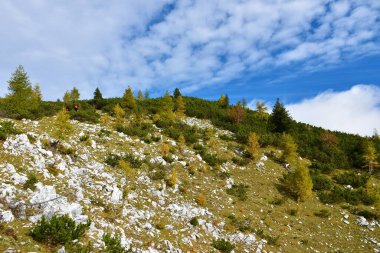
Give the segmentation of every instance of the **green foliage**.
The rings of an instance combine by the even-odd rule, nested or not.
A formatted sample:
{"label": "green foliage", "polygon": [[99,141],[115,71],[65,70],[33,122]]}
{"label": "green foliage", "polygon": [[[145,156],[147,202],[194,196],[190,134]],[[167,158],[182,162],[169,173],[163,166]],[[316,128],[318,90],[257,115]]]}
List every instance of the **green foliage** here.
{"label": "green foliage", "polygon": [[33,119],[40,118],[43,114],[41,111],[41,92],[39,86],[37,85],[33,88],[30,81],[28,76],[21,64],[15,71],[8,82],[8,86],[9,94],[7,94],[0,105],[0,116],[3,116],[17,119],[28,118]]}
{"label": "green foliage", "polygon": [[369,220],[377,220],[377,222],[380,218],[380,213],[379,211],[363,209],[364,208],[352,208],[354,209],[350,210],[351,213],[360,216],[362,216]]}
{"label": "green foliage", "polygon": [[88,245],[83,245],[77,242],[76,243],[70,242],[65,244],[65,253],[90,253],[94,252],[94,251],[93,247],[91,243],[86,244]]}
{"label": "green foliage", "polygon": [[206,148],[202,148],[202,149],[199,153],[204,161],[209,165],[212,166],[214,166],[222,164],[226,162],[226,160],[220,158],[215,154],[211,154],[207,152]]}
{"label": "green foliage", "polygon": [[332,189],[332,188],[334,184],[331,179],[327,176],[313,173],[311,174],[313,185],[313,190],[316,191],[328,190]]}
{"label": "green foliage", "polygon": [[223,253],[228,253],[232,252],[235,248],[235,245],[228,241],[224,239],[219,239],[214,241],[213,240],[212,246],[216,249]]}
{"label": "green foliage", "polygon": [[129,85],[125,92],[123,96],[123,106],[130,110],[135,111],[137,108],[137,104],[135,98],[133,94],[132,89]]}
{"label": "green foliage", "polygon": [[145,137],[152,132],[152,125],[149,123],[132,123],[126,126],[124,125],[118,125],[116,128],[117,131],[132,136],[137,136],[141,138],[143,138]]}
{"label": "green foliage", "polygon": [[64,140],[66,140],[73,130],[73,127],[70,122],[70,116],[64,107],[57,115],[53,123],[53,131],[52,136],[59,141]]}
{"label": "green foliage", "polygon": [[193,226],[198,226],[199,224],[198,218],[197,217],[193,217],[192,219],[191,217],[190,224]]}
{"label": "green foliage", "polygon": [[244,201],[248,199],[247,191],[249,187],[248,185],[243,184],[240,184],[236,185],[232,185],[232,187],[226,190],[227,194],[232,195],[236,197],[241,201]]}
{"label": "green foliage", "polygon": [[335,185],[332,189],[331,191],[323,191],[318,193],[318,196],[321,202],[328,204],[332,204],[345,202],[349,203],[353,205],[357,205],[361,203],[365,205],[372,205],[378,201],[377,196],[373,194],[368,193],[365,189],[361,187],[357,189],[349,189],[341,187],[337,185]]}
{"label": "green foliage", "polygon": [[70,118],[74,120],[77,120],[82,122],[97,123],[99,122],[100,115],[92,108],[86,108],[80,107],[80,109],[78,111],[72,110],[68,113],[70,113]]}
{"label": "green foliage", "polygon": [[352,172],[344,172],[346,173],[339,174],[335,176],[334,175],[334,179],[338,184],[343,185],[350,185],[355,188],[364,187],[369,179],[370,179],[370,175],[366,174],[363,175],[363,174]]}
{"label": "green foliage", "polygon": [[313,186],[312,179],[310,175],[308,167],[302,164],[298,163],[294,170],[294,171],[287,173],[284,177],[284,181],[283,181],[285,186],[291,194],[292,195],[298,200],[296,201],[304,201],[309,198],[312,194],[312,190]]}
{"label": "green foliage", "polygon": [[6,140],[9,134],[16,134],[20,133],[15,127],[13,122],[11,121],[1,121],[0,124],[0,140]]}
{"label": "green foliage", "polygon": [[118,165],[119,161],[121,158],[121,157],[115,154],[109,153],[108,153],[105,160],[105,163],[109,165],[109,166],[116,167],[114,166]]}
{"label": "green foliage", "polygon": [[56,216],[54,215],[48,222],[44,216],[37,223],[35,227],[30,230],[28,234],[30,236],[35,240],[39,242],[52,245],[56,245],[60,244],[63,245],[70,242],[74,240],[78,240],[83,236],[90,225],[90,220],[85,224],[76,225],[74,220],[71,219],[68,215],[60,216]]}
{"label": "green foliage", "polygon": [[228,217],[232,225],[238,229],[239,231],[244,232],[249,232],[253,231],[253,229],[251,225],[252,222],[250,218],[245,217],[237,218],[235,215],[231,214],[227,216]]}
{"label": "green foliage", "polygon": [[105,245],[105,246],[102,251],[102,252],[109,253],[124,253],[131,252],[131,251],[124,249],[126,248],[121,245],[121,240],[120,235],[117,235],[113,236],[109,233],[105,233],[102,238]]}
{"label": "green foliage", "polygon": [[173,93],[174,98],[176,99],[180,96],[182,96],[182,95],[179,89],[177,88],[176,87]]}
{"label": "green foliage", "polygon": [[327,218],[331,216],[331,212],[327,209],[322,209],[316,212],[314,212],[314,215],[318,217],[325,218]]}
{"label": "green foliage", "polygon": [[285,108],[282,103],[281,104],[278,98],[275,105],[273,108],[272,113],[269,118],[269,125],[270,129],[274,132],[278,132],[280,133],[289,131],[292,125],[292,120],[290,116],[288,111]]}
{"label": "green foliage", "polygon": [[33,173],[28,173],[26,182],[24,183],[23,188],[26,189],[31,189],[33,192],[36,188],[35,184],[39,181],[38,180],[35,174]]}

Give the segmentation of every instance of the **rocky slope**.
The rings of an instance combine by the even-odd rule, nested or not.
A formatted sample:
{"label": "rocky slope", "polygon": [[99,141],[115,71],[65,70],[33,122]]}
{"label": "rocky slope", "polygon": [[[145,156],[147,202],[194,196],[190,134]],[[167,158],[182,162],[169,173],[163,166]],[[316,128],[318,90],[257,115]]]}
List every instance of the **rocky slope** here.
{"label": "rocky slope", "polygon": [[[72,122],[76,130],[64,144],[64,151],[53,148],[46,144],[55,141],[50,137],[52,117],[38,121],[15,121],[16,125],[24,133],[10,136],[0,144],[0,226],[0,251],[31,252],[49,252],[51,248],[33,241],[26,233],[43,216],[50,217],[54,214],[67,214],[78,223],[91,219],[91,225],[82,242],[92,242],[95,249],[100,251],[103,245],[102,237],[105,232],[120,233],[122,245],[134,252],[213,252],[212,241],[223,238],[236,245],[235,252],[325,252],[329,251],[360,252],[380,252],[379,224],[350,214],[339,206],[324,206],[315,198],[304,204],[298,204],[288,199],[279,204],[275,202],[281,197],[275,186],[285,169],[264,156],[264,149],[259,160],[241,167],[231,162],[231,158],[239,155],[239,145],[232,140],[221,140],[220,135],[233,137],[231,133],[213,127],[209,122],[191,118],[182,120],[187,124],[203,128],[212,128],[214,135],[210,140],[199,142],[227,161],[219,166],[209,166],[193,149],[163,135],[162,130],[157,127],[150,135],[160,137],[155,141],[146,141],[114,131],[110,126]],[[128,154],[142,163],[140,167],[129,172],[107,165],[105,160],[110,153],[121,156]],[[156,179],[155,174],[163,164],[176,172],[178,180],[170,187],[164,179]],[[227,189],[238,183],[248,184],[248,199],[243,201],[226,193]],[[34,190],[26,189],[27,174],[35,174],[38,179]],[[316,217],[312,213],[326,207],[333,214],[327,219]],[[162,151],[163,142],[170,146],[169,161],[163,158]],[[200,225],[189,224],[195,216]],[[244,222],[251,229],[241,229]],[[297,209],[297,214],[290,215],[293,209]],[[201,202],[200,195],[204,198]]]}

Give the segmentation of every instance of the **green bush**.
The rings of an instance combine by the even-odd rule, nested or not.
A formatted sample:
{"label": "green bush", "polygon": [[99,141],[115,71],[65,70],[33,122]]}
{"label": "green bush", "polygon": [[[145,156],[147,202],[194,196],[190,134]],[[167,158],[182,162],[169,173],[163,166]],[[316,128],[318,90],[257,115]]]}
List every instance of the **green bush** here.
{"label": "green bush", "polygon": [[113,236],[109,233],[105,233],[102,238],[105,245],[102,252],[109,253],[122,253],[133,252],[129,250],[124,249],[126,248],[122,246],[121,243],[120,235],[117,235]]}
{"label": "green bush", "polygon": [[248,158],[243,158],[233,157],[232,160],[232,162],[239,166],[245,166],[247,165],[252,161]]}
{"label": "green bush", "polygon": [[135,157],[132,153],[127,153],[122,159],[128,162],[129,162],[129,163],[132,168],[136,168],[136,169],[141,167],[143,162],[139,159]]}
{"label": "green bush", "polygon": [[365,186],[370,177],[370,175],[365,174],[363,175],[357,174],[353,172],[345,172],[334,177],[334,179],[338,184],[345,185],[350,185],[355,188],[361,187]]}
{"label": "green bush", "polygon": [[70,119],[75,120],[82,121],[80,122],[98,123],[100,116],[94,109],[79,109],[78,111],[72,110],[69,112],[70,116]]}
{"label": "green bush", "polygon": [[331,216],[331,212],[327,209],[322,209],[316,212],[314,212],[314,215],[318,217],[325,218],[329,218],[327,217]]}
{"label": "green bush", "polygon": [[240,184],[236,185],[233,185],[231,188],[227,189],[227,194],[232,195],[236,197],[241,201],[243,201],[247,200],[248,196],[247,195],[247,190],[249,187],[248,185]]}
{"label": "green bush", "polygon": [[119,161],[121,158],[121,157],[115,154],[109,153],[108,153],[105,160],[105,163],[113,167],[116,167],[114,166],[118,165]]}
{"label": "green bush", "polygon": [[327,176],[323,175],[319,175],[311,174],[312,179],[313,183],[313,190],[315,191],[328,190],[332,189],[333,185],[334,185],[333,183]]}
{"label": "green bush", "polygon": [[130,136],[137,136],[141,138],[145,138],[146,136],[152,132],[152,125],[148,123],[142,123],[140,124],[134,123],[127,126],[121,125],[117,126],[116,130],[119,132],[121,132]]}
{"label": "green bush", "polygon": [[376,213],[376,211],[372,211],[364,209],[359,208],[355,208],[349,211],[354,214],[360,216],[362,216],[369,220],[379,220],[380,218],[380,217],[379,213]]}
{"label": "green bush", "polygon": [[93,247],[91,243],[86,244],[88,245],[83,245],[77,242],[76,243],[70,242],[65,244],[65,253],[90,253],[94,252],[94,251]]}
{"label": "green bush", "polygon": [[228,253],[232,252],[235,248],[235,245],[224,239],[220,239],[213,241],[213,242],[212,246],[216,249],[223,253]]}
{"label": "green bush", "polygon": [[11,121],[1,121],[0,124],[0,140],[6,140],[9,134],[16,134],[20,133],[15,127],[13,122]]}
{"label": "green bush", "polygon": [[76,225],[74,220],[71,219],[68,215],[58,216],[54,215],[48,222],[44,216],[37,222],[36,226],[29,231],[28,235],[30,236],[35,240],[39,242],[52,245],[65,244],[81,238],[89,227],[90,225],[90,220],[85,224]]}
{"label": "green bush", "polygon": [[33,192],[36,188],[35,184],[39,181],[38,180],[35,174],[34,173],[30,173],[27,175],[27,179],[23,186],[25,190],[26,189],[31,189]]}
{"label": "green bush", "polygon": [[199,225],[198,218],[196,217],[194,217],[190,220],[190,224],[193,226],[198,226]]}
{"label": "green bush", "polygon": [[335,185],[332,189],[331,191],[323,191],[318,193],[318,196],[321,202],[325,203],[330,204],[345,202],[349,203],[353,205],[357,205],[361,203],[365,205],[370,205],[374,204],[378,200],[376,195],[372,194],[369,194],[364,188],[360,188],[351,190],[352,189],[346,189],[339,186]]}

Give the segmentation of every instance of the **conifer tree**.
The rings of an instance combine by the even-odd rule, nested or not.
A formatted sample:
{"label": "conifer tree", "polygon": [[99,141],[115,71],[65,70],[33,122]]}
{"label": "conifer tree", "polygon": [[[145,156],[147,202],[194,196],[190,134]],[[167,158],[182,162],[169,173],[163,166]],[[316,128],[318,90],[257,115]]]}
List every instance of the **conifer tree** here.
{"label": "conifer tree", "polygon": [[65,104],[67,104],[71,102],[71,95],[69,91],[67,91],[64,93],[63,100]]}
{"label": "conifer tree", "polygon": [[123,96],[124,102],[125,107],[133,111],[135,111],[137,108],[137,106],[134,95],[133,94],[132,89],[129,85],[125,92]]}
{"label": "conifer tree", "polygon": [[42,102],[42,94],[41,89],[39,84],[38,83],[34,86],[33,91],[33,99],[38,103]]}
{"label": "conifer tree", "polygon": [[150,90],[146,89],[144,94],[144,98],[147,99],[149,99],[150,96],[149,91]]}
{"label": "conifer tree", "polygon": [[232,122],[235,123],[241,123],[244,119],[245,115],[245,111],[244,110],[240,104],[236,105],[238,106],[234,106],[227,109],[227,115]]}
{"label": "conifer tree", "polygon": [[252,159],[256,160],[257,159],[259,154],[259,150],[260,146],[258,141],[259,139],[256,133],[253,132],[249,134],[248,141],[247,150],[251,156],[252,158]]}
{"label": "conifer tree", "polygon": [[176,100],[179,96],[182,96],[180,90],[177,88],[175,88],[173,95]]}
{"label": "conifer tree", "polygon": [[15,71],[8,82],[8,89],[10,93],[5,97],[4,102],[6,106],[6,111],[8,116],[18,118],[18,119],[25,118],[35,117],[41,102],[42,95],[40,93],[39,86],[36,86],[34,91],[28,76],[21,64]]}
{"label": "conifer tree", "polygon": [[122,107],[118,104],[117,104],[113,109],[115,117],[115,123],[116,127],[122,125],[124,122],[125,112]]}
{"label": "conifer tree", "polygon": [[292,120],[288,112],[285,108],[280,102],[278,98],[272,112],[272,113],[269,119],[269,124],[270,128],[273,132],[277,132],[281,133],[290,130],[292,122]]}
{"label": "conifer tree", "polygon": [[368,168],[369,173],[372,173],[374,169],[374,168],[378,166],[376,159],[377,159],[376,149],[373,143],[374,142],[367,141],[364,146],[364,151],[362,157],[366,168]]}
{"label": "conifer tree", "polygon": [[224,95],[222,94],[218,101],[218,103],[221,107],[226,108],[227,108],[229,104],[229,100],[228,95]]}
{"label": "conifer tree", "polygon": [[71,102],[76,103],[77,103],[80,97],[80,95],[79,91],[76,87],[72,87],[74,88],[72,89],[70,94]]}
{"label": "conifer tree", "polygon": [[245,108],[247,107],[247,103],[246,98],[243,97],[242,101],[241,102],[242,107]]}
{"label": "conifer tree", "polygon": [[176,111],[175,111],[177,115],[177,116],[181,118],[185,116],[185,103],[182,97],[183,96],[178,96],[175,101],[175,105]]}
{"label": "conifer tree", "polygon": [[139,90],[138,93],[138,101],[143,101],[144,99],[144,98],[143,94],[141,90]]}
{"label": "conifer tree", "polygon": [[72,133],[73,129],[73,127],[70,122],[70,116],[66,109],[62,108],[58,113],[54,121],[53,126],[53,137],[59,141],[66,140],[68,136]]}
{"label": "conifer tree", "polygon": [[298,162],[297,146],[293,139],[291,135],[287,134],[282,134],[280,142],[280,147],[282,150],[282,157],[281,157],[283,161],[288,163],[292,165],[294,165]]}
{"label": "conifer tree", "polygon": [[97,87],[94,92],[94,98],[92,98],[96,101],[99,101],[103,99],[102,94],[98,87]]}
{"label": "conifer tree", "polygon": [[288,173],[285,177],[285,183],[287,187],[291,192],[297,199],[298,203],[300,201],[304,201],[309,198],[312,194],[312,191],[313,185],[309,170],[307,166],[303,164],[299,163],[297,163],[297,165],[294,170],[294,171]]}
{"label": "conifer tree", "polygon": [[261,114],[263,114],[267,112],[268,108],[265,104],[264,102],[257,101],[256,104],[256,111]]}
{"label": "conifer tree", "polygon": [[169,119],[173,119],[173,108],[174,110],[173,100],[168,91],[167,90],[163,99],[162,109],[161,114],[161,116],[165,117]]}

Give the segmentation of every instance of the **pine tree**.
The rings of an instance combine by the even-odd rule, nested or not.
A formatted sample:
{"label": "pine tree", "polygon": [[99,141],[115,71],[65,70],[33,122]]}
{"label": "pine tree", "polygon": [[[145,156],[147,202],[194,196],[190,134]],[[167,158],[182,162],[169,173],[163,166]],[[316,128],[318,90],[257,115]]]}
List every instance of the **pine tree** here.
{"label": "pine tree", "polygon": [[218,101],[218,103],[221,107],[226,108],[227,108],[229,104],[229,100],[228,95],[221,95],[221,96]]}
{"label": "pine tree", "polygon": [[182,96],[180,90],[177,88],[175,88],[173,95],[176,100],[179,96]]}
{"label": "pine tree", "polygon": [[42,94],[41,89],[39,84],[38,83],[34,86],[33,91],[33,100],[34,100],[38,103],[42,102]]}
{"label": "pine tree", "polygon": [[70,116],[66,109],[62,108],[58,113],[54,121],[53,126],[53,137],[59,141],[66,140],[68,136],[72,133],[73,129],[73,127],[70,122]]}
{"label": "pine tree", "polygon": [[141,90],[139,90],[138,93],[138,101],[143,101],[144,99],[144,98],[143,94]]}
{"label": "pine tree", "polygon": [[129,109],[133,111],[135,111],[137,108],[137,106],[134,95],[133,94],[132,89],[129,85],[125,92],[123,96],[124,102],[124,106]]}
{"label": "pine tree", "polygon": [[99,101],[103,99],[102,94],[98,87],[97,87],[95,91],[94,92],[94,98],[92,98],[96,101]]}
{"label": "pine tree", "polygon": [[259,139],[256,133],[253,132],[249,134],[248,141],[247,150],[251,156],[252,158],[252,159],[256,160],[257,159],[259,154],[259,150],[260,146],[258,141]]}
{"label": "pine tree", "polygon": [[63,100],[65,104],[67,104],[71,102],[71,95],[69,91],[67,91],[64,93]]}
{"label": "pine tree", "polygon": [[281,133],[290,130],[292,124],[292,120],[288,112],[285,108],[280,102],[278,98],[272,112],[272,113],[269,119],[269,124],[270,128],[273,132],[277,132]]}
{"label": "pine tree", "polygon": [[294,170],[294,171],[288,173],[285,177],[285,184],[286,186],[290,191],[296,197],[298,202],[300,201],[304,201],[310,197],[311,195],[312,197],[312,191],[313,185],[309,170],[307,166],[303,164],[299,163],[298,163]]}
{"label": "pine tree", "polygon": [[176,111],[175,111],[177,115],[177,116],[181,118],[185,116],[185,103],[182,97],[183,96],[178,96],[175,101],[175,105]]}

